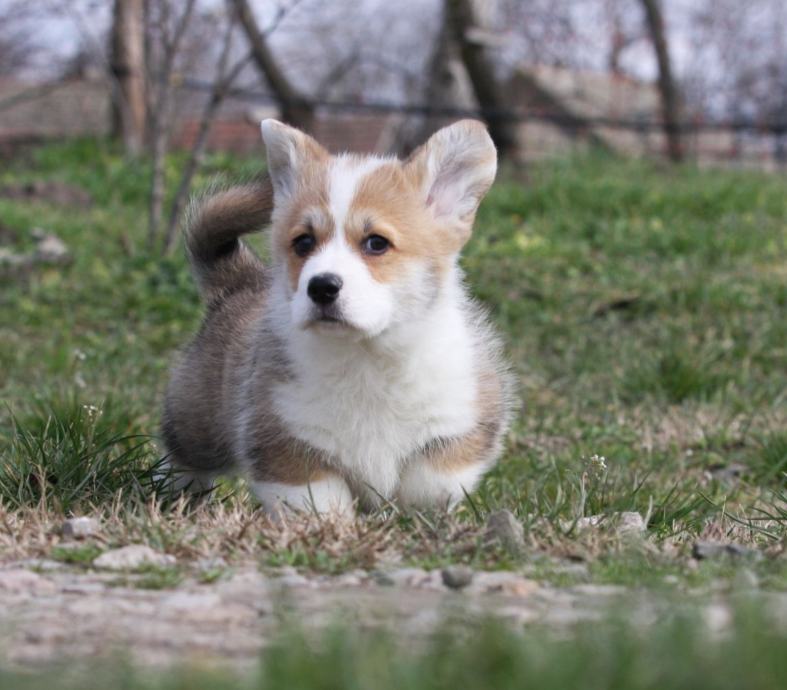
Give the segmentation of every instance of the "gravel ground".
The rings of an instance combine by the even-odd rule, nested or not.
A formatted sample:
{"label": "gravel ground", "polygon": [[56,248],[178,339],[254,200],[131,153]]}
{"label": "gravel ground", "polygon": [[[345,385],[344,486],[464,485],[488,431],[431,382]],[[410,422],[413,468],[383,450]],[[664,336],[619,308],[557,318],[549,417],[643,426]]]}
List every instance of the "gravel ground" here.
{"label": "gravel ground", "polygon": [[[466,571],[461,567],[452,572],[399,569],[369,573],[361,571],[335,576],[304,576],[289,568],[263,573],[253,564],[235,567],[213,582],[200,582],[200,576],[189,576],[173,588],[153,590],[139,588],[140,574],[94,569],[77,569],[52,561],[19,561],[0,565],[0,648],[6,664],[26,668],[63,658],[92,657],[120,650],[139,663],[167,664],[171,663],[230,664],[239,669],[251,665],[264,644],[288,616],[316,630],[337,621],[363,627],[385,625],[408,637],[427,634],[448,614],[470,624],[480,616],[495,615],[517,626],[541,624],[558,627],[596,619],[616,606],[625,606],[626,616],[646,624],[657,619],[671,599],[647,590],[628,590],[620,586],[584,585],[565,588],[547,587],[516,573]],[[723,629],[730,616],[730,594],[709,592],[695,598],[712,628]],[[765,593],[754,590],[754,596],[771,598],[767,606],[783,620],[787,619],[787,593]]]}

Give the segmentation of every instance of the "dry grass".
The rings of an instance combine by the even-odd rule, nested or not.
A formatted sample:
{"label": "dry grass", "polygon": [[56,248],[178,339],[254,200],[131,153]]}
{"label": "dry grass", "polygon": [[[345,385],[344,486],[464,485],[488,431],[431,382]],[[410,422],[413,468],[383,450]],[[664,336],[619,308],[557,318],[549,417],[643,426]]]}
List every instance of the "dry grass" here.
{"label": "dry grass", "polygon": [[[179,569],[187,569],[200,562],[218,562],[228,567],[256,562],[262,568],[292,566],[310,572],[335,574],[356,569],[373,570],[407,566],[431,568],[462,562],[479,569],[516,569],[538,574],[547,580],[564,581],[565,564],[585,564],[589,571],[578,579],[608,579],[606,567],[638,563],[624,578],[642,576],[644,583],[649,579],[644,570],[651,566],[659,574],[695,575],[698,564],[691,559],[691,546],[695,538],[679,532],[675,537],[656,539],[653,535],[622,532],[614,515],[592,528],[578,529],[575,523],[535,517],[527,522],[524,551],[511,553],[489,533],[485,525],[462,515],[425,516],[420,514],[405,515],[390,511],[351,520],[303,513],[274,522],[241,494],[223,500],[195,505],[182,499],[165,507],[153,500],[130,508],[119,498],[113,506],[92,512],[100,523],[100,532],[81,542],[69,542],[61,536],[62,517],[43,506],[11,510],[0,505],[0,562],[54,558],[73,552],[68,561],[86,568],[101,551],[139,543],[177,557]],[[787,541],[764,536],[781,528],[779,520],[762,520],[753,528],[722,512],[718,517],[704,522],[699,539],[738,543],[763,555],[758,567],[774,582],[781,582]]]}

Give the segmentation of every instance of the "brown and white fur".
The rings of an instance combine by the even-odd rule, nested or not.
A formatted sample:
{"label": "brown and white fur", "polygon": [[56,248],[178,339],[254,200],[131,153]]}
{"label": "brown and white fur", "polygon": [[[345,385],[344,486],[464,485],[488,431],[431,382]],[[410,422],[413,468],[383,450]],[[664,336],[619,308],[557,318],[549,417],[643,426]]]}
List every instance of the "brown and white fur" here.
{"label": "brown and white fur", "polygon": [[[208,311],[200,331],[174,367],[165,402],[163,431],[173,466],[192,489],[207,489],[217,475],[242,470],[265,509],[275,515],[286,508],[352,512],[355,502],[368,509],[388,500],[416,508],[451,507],[474,489],[499,454],[510,415],[510,382],[497,339],[478,306],[467,296],[457,259],[471,233],[476,210],[496,174],[496,151],[482,123],[465,120],[440,130],[406,160],[356,155],[331,156],[313,138],[274,120],[262,122],[270,177],[255,185],[229,189],[206,200],[193,212],[186,236],[187,247]],[[271,263],[265,266],[238,237],[270,224]]]}

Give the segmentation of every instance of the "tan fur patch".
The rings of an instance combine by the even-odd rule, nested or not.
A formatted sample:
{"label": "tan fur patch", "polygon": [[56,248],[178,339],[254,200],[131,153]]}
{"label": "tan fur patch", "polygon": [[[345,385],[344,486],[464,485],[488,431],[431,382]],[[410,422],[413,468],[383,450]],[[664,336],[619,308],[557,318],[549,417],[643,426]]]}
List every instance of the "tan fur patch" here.
{"label": "tan fur patch", "polygon": [[329,469],[318,453],[298,440],[282,433],[272,438],[267,438],[259,448],[252,447],[251,456],[260,459],[252,465],[252,478],[257,481],[273,482],[295,486],[307,484],[338,475]]}
{"label": "tan fur patch", "polygon": [[[439,272],[448,268],[452,254],[457,250],[447,233],[435,223],[420,197],[416,181],[399,162],[392,162],[377,169],[362,180],[352,201],[345,226],[345,232],[348,244],[362,256],[375,280],[379,282],[392,282],[400,275],[407,262],[416,259],[425,260]],[[386,238],[393,246],[382,255],[367,255],[362,252],[362,242],[368,235],[378,234]]]}

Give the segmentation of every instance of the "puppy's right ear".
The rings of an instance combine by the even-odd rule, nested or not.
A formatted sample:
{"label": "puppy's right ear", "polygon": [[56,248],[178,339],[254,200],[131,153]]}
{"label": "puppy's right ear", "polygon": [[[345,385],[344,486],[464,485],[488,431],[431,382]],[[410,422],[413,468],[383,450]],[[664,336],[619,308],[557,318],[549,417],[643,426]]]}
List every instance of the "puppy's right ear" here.
{"label": "puppy's right ear", "polygon": [[261,132],[267,151],[268,169],[273,185],[276,201],[288,199],[294,194],[299,182],[304,176],[309,165],[328,156],[327,151],[316,142],[313,138],[298,130],[274,119],[266,119],[261,122]]}

